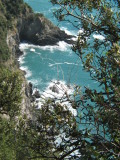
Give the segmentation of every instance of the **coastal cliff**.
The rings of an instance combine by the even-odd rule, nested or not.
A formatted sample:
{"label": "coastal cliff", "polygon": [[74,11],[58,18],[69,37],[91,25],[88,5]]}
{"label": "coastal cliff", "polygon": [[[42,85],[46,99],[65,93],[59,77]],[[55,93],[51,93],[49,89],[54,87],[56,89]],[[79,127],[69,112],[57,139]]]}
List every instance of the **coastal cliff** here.
{"label": "coastal cliff", "polygon": [[53,25],[52,22],[47,19],[41,14],[39,14],[29,13],[26,17],[22,18],[20,24],[21,27],[19,31],[20,39],[20,41],[26,41],[33,44],[38,45],[44,46],[47,45],[54,45],[58,42],[60,41],[64,41],[68,43],[74,42],[71,40],[70,39],[74,36],[68,35],[63,31],[58,28],[58,27]]}
{"label": "coastal cliff", "polygon": [[14,29],[7,32],[7,43],[9,47],[12,51],[13,52],[18,56],[22,54],[20,50],[19,49],[19,44],[24,41],[29,43],[42,46],[49,45],[55,45],[60,41],[64,41],[69,44],[73,44],[74,42],[71,38],[75,37],[74,36],[65,34],[67,33],[64,32],[66,31],[60,30],[60,28],[56,26],[50,21],[41,14],[36,14],[26,6],[24,13],[17,17],[14,21]]}
{"label": "coastal cliff", "polygon": [[[20,12],[15,15],[14,12],[16,5],[11,1],[15,6],[13,10],[11,9],[9,13],[9,5],[7,1],[3,1],[4,7],[5,5],[8,13],[6,17],[7,20],[9,25],[6,30],[6,47],[8,47],[10,53],[10,57],[6,62],[8,67],[11,65],[15,66],[10,69],[15,71],[15,67],[18,71],[19,69],[19,65],[17,60],[19,56],[23,54],[20,50],[19,48],[19,44],[24,41],[37,45],[42,45],[40,46],[49,45],[55,45],[60,41],[64,41],[68,43],[72,43],[73,41],[74,40],[69,40],[74,36],[68,35],[64,32],[65,31],[60,30],[57,26],[53,25],[52,22],[47,19],[41,14],[37,14],[33,13],[32,9],[26,4],[22,3],[19,2]],[[27,115],[31,115],[29,113],[31,106],[31,102],[32,102],[34,98],[32,95],[30,86],[27,82],[24,76],[24,72],[20,71],[22,75],[23,82],[22,83],[22,99],[21,108],[23,113],[27,113]],[[11,16],[9,21],[8,15]],[[5,15],[2,12],[3,16]],[[10,61],[9,63],[7,62]]]}
{"label": "coastal cliff", "polygon": [[[52,117],[53,111],[48,112],[48,107],[44,105],[41,111],[35,108],[36,106],[32,103],[41,95],[36,91],[33,96],[32,84],[28,83],[25,77],[25,73],[19,69],[18,58],[22,53],[19,48],[19,44],[23,41],[30,43],[41,45],[55,45],[59,41],[63,40],[69,43],[69,40],[71,37],[54,25],[43,16],[39,14],[34,14],[31,8],[21,0],[0,0],[0,63],[0,131],[1,142],[0,149],[0,159],[12,160],[14,159],[18,160],[23,159],[30,159],[35,156],[39,155],[39,150],[37,154],[36,144],[35,143],[39,140],[41,147],[41,151],[46,153],[46,143],[51,153],[51,146],[53,146],[52,139],[54,138],[53,135],[54,134],[58,136],[57,128],[54,129],[54,125],[56,128],[56,118]],[[61,111],[61,107],[55,105],[55,114],[58,119],[60,112]],[[61,113],[61,117],[59,122],[63,121],[63,117],[68,112],[64,111],[65,114]],[[52,92],[59,92],[55,86],[51,87]]]}

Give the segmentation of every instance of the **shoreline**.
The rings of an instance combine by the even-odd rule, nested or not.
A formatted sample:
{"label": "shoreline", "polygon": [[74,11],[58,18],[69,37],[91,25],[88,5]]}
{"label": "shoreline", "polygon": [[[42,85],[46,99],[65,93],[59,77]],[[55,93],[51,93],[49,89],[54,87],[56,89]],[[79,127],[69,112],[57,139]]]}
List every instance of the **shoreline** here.
{"label": "shoreline", "polygon": [[[24,81],[23,82],[23,86],[24,86],[22,90],[24,93],[23,99],[22,102],[21,107],[23,108],[21,112],[25,113],[25,110],[29,110],[35,101],[37,101],[37,97],[40,97],[40,92],[38,92],[38,89],[35,96],[34,93],[33,93],[35,89],[34,84],[28,81],[26,77],[27,73],[27,71],[21,69],[19,58],[22,56],[24,56],[24,51],[19,48],[21,42],[27,42],[28,46],[30,45],[34,45],[34,46],[43,48],[45,47],[48,49],[53,48],[61,49],[60,47],[62,46],[62,51],[64,51],[65,50],[67,45],[69,45],[69,46],[75,42],[71,39],[76,37],[75,36],[66,34],[65,31],[60,30],[59,28],[55,26],[47,19],[39,14],[35,15],[37,14],[34,13],[26,10],[25,17],[23,15],[20,17],[16,19],[15,26],[14,30],[9,30],[7,34],[7,44],[10,49],[15,57],[15,61],[17,66],[21,72],[22,72]],[[48,36],[45,40],[44,42],[44,39],[41,46],[41,42],[38,46],[35,41],[32,43],[32,39],[30,39],[31,41],[30,43],[28,38],[27,40],[26,38],[28,34],[26,35],[23,34],[28,31],[26,29],[25,32],[24,33],[24,28],[25,28],[33,23],[35,27],[39,27],[36,29],[39,30],[40,29],[38,24],[41,20],[42,19],[46,26],[44,26],[43,33],[41,34],[45,35],[43,34],[47,35],[45,31],[45,28],[48,27],[50,31],[50,33],[49,31],[50,37]],[[32,25],[32,31],[30,37],[33,33],[36,35],[34,32],[34,28]],[[31,20],[29,25],[29,20],[32,16],[32,23]],[[56,90],[58,90],[59,89],[52,87]],[[63,44],[64,42],[65,46],[64,48],[63,45]],[[52,37],[52,40],[48,39]],[[53,39],[56,37],[58,37],[57,39]],[[23,38],[24,38],[26,39],[22,39]],[[55,35],[54,33],[55,31]],[[23,35],[21,35],[22,33]],[[49,42],[51,43],[48,43]]]}

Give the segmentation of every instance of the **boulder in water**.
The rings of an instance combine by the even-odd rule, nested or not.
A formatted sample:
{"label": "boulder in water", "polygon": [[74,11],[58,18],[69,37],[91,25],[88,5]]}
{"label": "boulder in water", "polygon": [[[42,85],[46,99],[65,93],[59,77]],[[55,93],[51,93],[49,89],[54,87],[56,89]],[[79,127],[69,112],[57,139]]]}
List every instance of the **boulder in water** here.
{"label": "boulder in water", "polygon": [[40,94],[38,90],[36,90],[34,94],[35,98],[40,98]]}
{"label": "boulder in water", "polygon": [[52,90],[52,92],[57,93],[59,94],[59,90],[56,85],[52,85],[54,86],[50,87],[50,90]]}

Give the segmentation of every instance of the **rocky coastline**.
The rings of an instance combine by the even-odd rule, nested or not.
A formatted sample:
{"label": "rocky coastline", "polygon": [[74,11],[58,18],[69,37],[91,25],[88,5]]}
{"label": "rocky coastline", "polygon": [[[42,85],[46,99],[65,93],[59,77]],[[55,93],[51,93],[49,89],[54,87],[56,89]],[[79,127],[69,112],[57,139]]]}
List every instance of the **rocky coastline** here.
{"label": "rocky coastline", "polygon": [[71,38],[75,38],[75,36],[66,34],[65,31],[61,30],[60,28],[56,26],[49,20],[42,15],[43,14],[37,13],[37,14],[32,12],[30,9],[30,11],[26,9],[26,13],[23,15],[22,15],[16,19],[15,20],[14,25],[14,29],[12,30],[8,30],[7,37],[7,43],[9,48],[16,58],[23,54],[21,50],[19,48],[19,44],[23,42],[27,42],[27,43],[41,46],[52,45],[56,45],[59,41],[63,41],[69,44],[73,44],[76,42]]}
{"label": "rocky coastline", "polygon": [[72,44],[73,42],[74,41],[70,39],[74,37],[70,35],[67,35],[64,31],[60,30],[60,28],[54,25],[53,24],[52,22],[47,19],[42,15],[41,14],[37,14],[31,13],[33,14],[30,14],[26,17],[22,18],[19,22],[19,34],[20,42],[25,41],[26,41],[33,44],[42,46],[49,45],[55,45],[60,41],[64,41],[69,44]]}
{"label": "rocky coastline", "polygon": [[[48,45],[55,45],[60,41],[64,41],[69,44],[73,44],[74,42],[71,38],[75,37],[74,36],[68,35],[63,31],[61,30],[56,26],[52,24],[52,22],[47,19],[41,14],[36,14],[32,11],[26,8],[25,14],[23,15],[21,15],[15,20],[14,25],[14,29],[12,30],[8,30],[7,37],[7,42],[8,46],[11,51],[12,55],[16,60],[15,60],[18,67],[19,69],[19,66],[18,57],[22,55],[23,54],[21,50],[19,48],[19,44],[24,41],[31,44],[43,46]],[[40,94],[39,91],[35,90],[37,91],[33,94],[33,86],[32,84],[27,82],[24,75],[25,75],[25,72],[24,71],[20,71],[23,72],[23,89],[24,97],[21,105],[24,111],[22,112],[29,112],[29,109],[36,100],[38,98],[40,98]],[[54,86],[53,89],[54,91]]]}

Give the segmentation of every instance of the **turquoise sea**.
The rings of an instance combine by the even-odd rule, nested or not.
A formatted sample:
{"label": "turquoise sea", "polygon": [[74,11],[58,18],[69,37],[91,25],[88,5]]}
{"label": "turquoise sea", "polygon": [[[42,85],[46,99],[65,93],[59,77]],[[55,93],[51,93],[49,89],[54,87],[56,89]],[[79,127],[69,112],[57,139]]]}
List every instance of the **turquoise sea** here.
{"label": "turquoise sea", "polygon": [[[46,89],[49,93],[48,89],[52,82],[56,80],[61,82],[61,83],[65,85],[68,84],[72,86],[78,85],[82,86],[83,89],[85,85],[87,87],[93,88],[96,84],[95,82],[91,80],[89,74],[84,71],[83,70],[82,64],[80,61],[79,57],[71,50],[71,46],[66,43],[62,41],[57,44],[58,45],[52,46],[37,46],[30,44],[24,43],[20,44],[20,49],[25,53],[19,59],[20,64],[20,68],[25,71],[26,71],[26,76],[27,80],[33,83],[34,88],[36,88],[41,92],[45,91]],[[50,20],[56,25],[69,34],[71,34],[77,36],[78,32],[82,31],[82,28],[79,30],[73,27],[71,23],[65,22],[58,22],[58,20],[54,17],[53,12],[56,8],[56,6],[53,6],[48,0],[42,1],[44,0],[23,0],[27,3],[33,8],[34,12],[38,12],[43,13],[45,17],[46,17]],[[71,90],[68,91],[71,92]]]}
{"label": "turquoise sea", "polygon": [[[44,98],[49,97],[53,98],[54,97],[59,99],[64,96],[67,91],[68,95],[73,94],[74,87],[77,85],[81,86],[81,90],[83,90],[85,86],[86,87],[90,87],[90,88],[99,90],[98,84],[95,81],[91,80],[91,78],[89,74],[83,70],[83,67],[79,57],[72,51],[71,46],[66,43],[62,41],[60,41],[57,45],[53,46],[37,46],[30,44],[26,43],[22,43],[20,44],[20,48],[24,53],[19,59],[20,64],[20,68],[25,71],[26,71],[26,77],[28,81],[32,83],[35,89],[39,90],[40,94],[42,95],[40,100],[38,104],[36,105],[40,107],[44,102],[45,101],[41,102]],[[77,36],[78,33],[82,31],[82,28],[78,29],[74,28],[71,23],[65,22],[58,22],[58,20],[54,17],[53,12],[57,8],[50,3],[49,0],[23,0],[27,3],[33,8],[34,12],[39,13],[43,13],[45,17],[46,17],[50,20],[56,25],[58,26],[67,33],[72,35]],[[70,111],[75,115],[79,112],[72,108],[70,103],[66,101],[62,103],[62,104],[67,106]],[[91,36],[96,39],[103,40],[104,40],[104,36],[97,34],[95,34]],[[59,93],[54,93],[51,89],[52,86],[56,84],[59,91]],[[81,130],[85,127],[85,128],[89,126],[79,126]],[[93,128],[92,133],[97,132]],[[102,127],[101,130],[100,128],[101,132],[100,134],[102,135]],[[109,139],[109,136],[105,138]]]}

